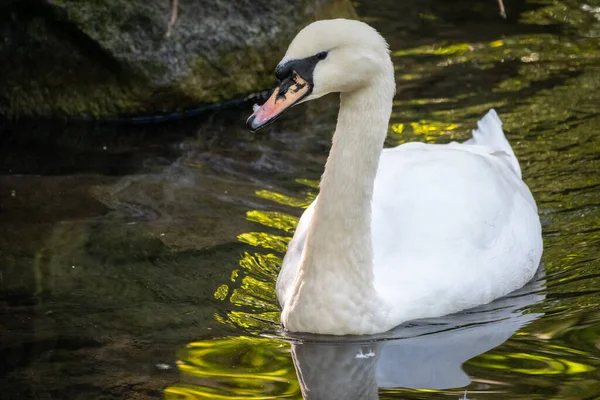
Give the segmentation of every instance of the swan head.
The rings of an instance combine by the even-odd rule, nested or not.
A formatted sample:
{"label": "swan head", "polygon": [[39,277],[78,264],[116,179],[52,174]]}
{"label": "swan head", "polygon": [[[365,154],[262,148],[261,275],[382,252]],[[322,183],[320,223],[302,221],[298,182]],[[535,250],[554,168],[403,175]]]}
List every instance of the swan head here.
{"label": "swan head", "polygon": [[274,71],[279,83],[268,100],[261,107],[255,107],[254,112],[247,120],[248,129],[255,131],[268,125],[290,108],[300,103],[318,98],[333,92],[353,92],[370,85],[376,79],[391,77],[391,87],[393,87],[393,67],[389,54],[387,42],[374,28],[360,21],[341,19],[316,21],[300,31],[290,44],[285,55]]}

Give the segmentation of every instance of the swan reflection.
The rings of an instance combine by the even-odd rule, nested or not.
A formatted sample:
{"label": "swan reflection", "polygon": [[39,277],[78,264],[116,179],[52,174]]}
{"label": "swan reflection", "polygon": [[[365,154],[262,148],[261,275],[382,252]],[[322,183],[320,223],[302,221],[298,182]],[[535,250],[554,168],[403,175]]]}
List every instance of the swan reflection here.
{"label": "swan reflection", "polygon": [[463,313],[428,320],[424,320],[401,326],[383,335],[372,336],[367,340],[357,337],[340,343],[340,339],[314,335],[294,338],[292,345],[293,360],[305,400],[336,399],[378,399],[378,388],[400,388],[437,390],[466,387],[472,382],[462,368],[463,363],[500,345],[512,336],[519,329],[542,314],[528,313],[523,309],[542,300],[545,296],[539,292],[545,282],[538,276],[536,280],[506,297]]}

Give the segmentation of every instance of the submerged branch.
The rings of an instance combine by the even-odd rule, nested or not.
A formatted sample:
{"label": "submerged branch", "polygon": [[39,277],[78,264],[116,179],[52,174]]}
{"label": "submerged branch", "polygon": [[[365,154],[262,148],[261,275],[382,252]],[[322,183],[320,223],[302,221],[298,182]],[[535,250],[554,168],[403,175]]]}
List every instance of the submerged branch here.
{"label": "submerged branch", "polygon": [[505,9],[503,2],[503,0],[498,0],[498,2],[500,10],[500,14],[502,17],[506,19],[507,17]]}
{"label": "submerged branch", "polygon": [[171,36],[172,28],[175,23],[177,19],[178,13],[178,0],[173,0],[172,5],[171,13],[171,17],[169,22],[167,31],[166,36],[167,38]]}

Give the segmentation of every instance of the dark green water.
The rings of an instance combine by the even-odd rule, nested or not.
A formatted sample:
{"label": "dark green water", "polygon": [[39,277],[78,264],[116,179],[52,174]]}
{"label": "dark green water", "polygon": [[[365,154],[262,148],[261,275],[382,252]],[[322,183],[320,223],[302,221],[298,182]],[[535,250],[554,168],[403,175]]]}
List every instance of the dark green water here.
{"label": "dark green water", "polygon": [[402,2],[369,0],[357,3],[358,15],[381,31],[391,44],[398,88],[387,144],[391,146],[411,141],[439,143],[467,139],[477,120],[492,106],[499,112],[528,184],[538,203],[544,231],[544,266],[536,281],[508,298],[460,315],[408,324],[380,337],[337,340],[316,337],[282,338],[273,286],[280,262],[301,211],[314,198],[335,122],[338,100],[333,96],[296,108],[267,130],[253,136],[242,127],[251,105],[179,121],[151,125],[38,122],[0,123],[0,360],[0,399],[300,399],[302,386],[308,399],[535,399],[580,400],[600,397],[600,1],[507,1],[508,21],[498,17],[496,1]]}

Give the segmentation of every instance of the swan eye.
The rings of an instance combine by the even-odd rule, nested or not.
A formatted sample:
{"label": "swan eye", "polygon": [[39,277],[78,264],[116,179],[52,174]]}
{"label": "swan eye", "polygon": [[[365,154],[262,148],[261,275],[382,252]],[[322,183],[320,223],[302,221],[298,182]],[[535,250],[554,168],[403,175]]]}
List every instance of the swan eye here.
{"label": "swan eye", "polygon": [[289,62],[285,64],[277,66],[275,73],[276,78],[280,81],[282,81],[291,76],[292,70],[290,63]]}
{"label": "swan eye", "polygon": [[325,51],[318,53],[316,56],[318,60],[324,60],[327,56],[328,53]]}

